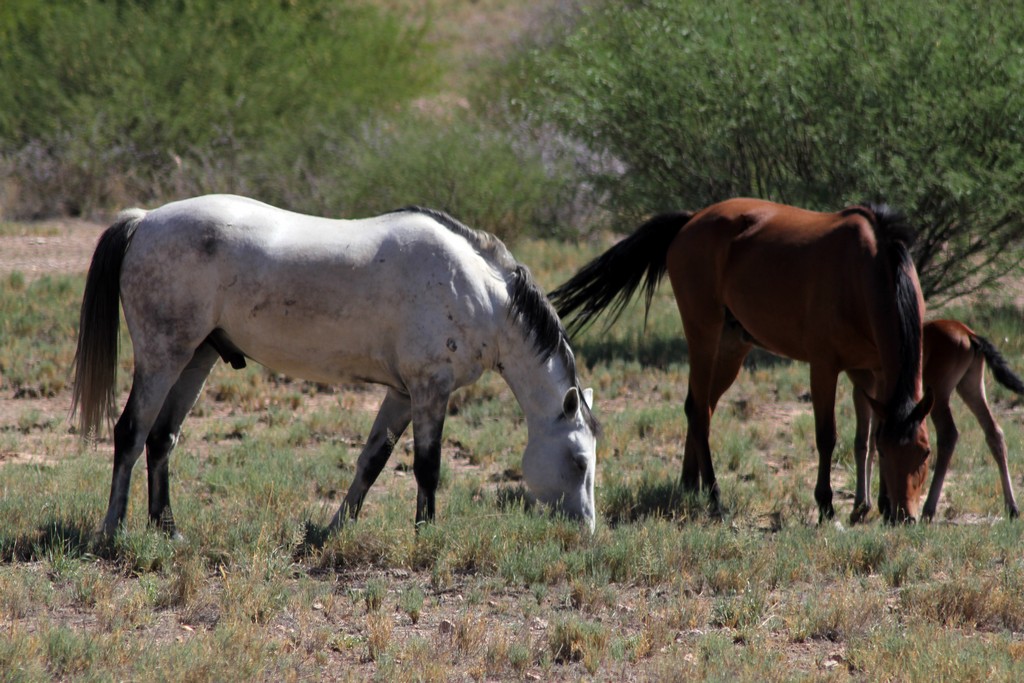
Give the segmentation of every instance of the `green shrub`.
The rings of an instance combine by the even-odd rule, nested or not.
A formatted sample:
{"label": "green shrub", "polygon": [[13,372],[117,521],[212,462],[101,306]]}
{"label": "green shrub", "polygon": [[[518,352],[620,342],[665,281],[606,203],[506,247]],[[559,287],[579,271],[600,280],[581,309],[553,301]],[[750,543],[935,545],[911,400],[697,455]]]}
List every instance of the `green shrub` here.
{"label": "green shrub", "polygon": [[925,294],[947,296],[991,282],[1019,261],[1019,252],[1004,249],[1024,233],[1024,62],[1024,17],[1007,1],[978,6],[976,2],[855,0],[847,3],[715,3],[650,0],[629,3],[605,2],[584,13],[571,29],[523,61],[517,95],[530,122],[550,122],[583,145],[594,158],[618,161],[590,165],[589,176],[630,230],[642,213],[697,208],[731,196],[751,195],[828,211],[863,200],[885,200],[907,212],[921,232],[915,255]]}
{"label": "green shrub", "polygon": [[300,3],[269,3],[258,0],[185,0],[177,2],[78,0],[64,3],[5,2],[0,8],[0,111],[0,171],[9,175],[4,192],[12,214],[84,213],[167,196],[211,190],[249,191],[271,200],[283,197],[278,176],[299,177],[310,156],[331,155],[338,142],[367,115],[419,95],[438,76],[431,48],[424,44],[422,27],[411,26],[371,4],[313,0]]}
{"label": "green shrub", "polygon": [[419,112],[401,115],[364,130],[343,153],[347,165],[321,168],[316,174],[324,180],[323,212],[355,217],[376,214],[413,204],[444,210],[471,227],[491,232],[510,242],[523,234],[564,235],[574,226],[563,224],[557,210],[564,182],[558,173],[547,169],[538,150],[516,134],[484,122],[465,112],[445,118]]}

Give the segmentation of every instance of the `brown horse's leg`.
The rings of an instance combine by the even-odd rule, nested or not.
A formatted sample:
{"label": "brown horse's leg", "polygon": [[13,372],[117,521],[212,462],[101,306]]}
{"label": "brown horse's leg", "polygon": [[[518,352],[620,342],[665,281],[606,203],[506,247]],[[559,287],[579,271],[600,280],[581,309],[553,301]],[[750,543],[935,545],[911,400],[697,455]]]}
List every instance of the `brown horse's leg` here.
{"label": "brown horse's leg", "polygon": [[[707,433],[718,402],[726,390],[733,384],[752,345],[744,340],[742,329],[737,326],[724,325],[720,334],[714,366],[707,395],[708,407],[708,422]],[[720,515],[719,491],[713,469],[709,446],[705,442],[704,451],[706,458],[699,458],[700,448],[693,440],[694,431],[690,428],[687,435],[686,449],[683,466],[683,486],[688,490],[697,490],[698,474],[704,488],[710,495],[714,512]],[[687,400],[687,415],[689,419],[691,407],[690,398],[693,389]],[[691,345],[691,379],[693,376],[693,353]]]}
{"label": "brown horse's leg", "polygon": [[[984,365],[980,356],[978,357],[957,387],[957,392],[977,419],[986,436],[986,441],[999,469],[1005,504],[1010,518],[1019,518],[1019,510],[1016,502],[1008,468],[1006,443],[1003,432],[996,421],[987,402],[983,375]],[[932,498],[931,492],[927,501],[931,502]],[[929,509],[926,502],[925,513]]]}
{"label": "brown horse's leg", "polygon": [[815,498],[819,508],[819,523],[834,518],[833,493],[830,481],[832,455],[836,441],[836,427],[834,411],[838,372],[830,368],[812,364],[810,373],[811,377],[811,390],[815,421],[816,444],[819,454],[819,467],[815,493]]}
{"label": "brown horse's leg", "polygon": [[872,373],[860,371],[847,371],[854,385],[853,400],[856,418],[856,430],[854,444],[854,453],[856,468],[856,485],[854,505],[850,518],[850,524],[856,524],[862,521],[871,510],[870,490],[871,484],[871,473],[874,455],[874,445],[873,432],[877,423],[873,418],[871,407],[867,397],[873,391],[874,379]]}
{"label": "brown horse's leg", "polygon": [[712,412],[712,388],[719,342],[722,332],[721,320],[696,330],[694,325],[686,325],[687,317],[683,317],[689,349],[690,371],[688,393],[684,407],[688,425],[681,482],[685,491],[697,491],[700,484],[708,494],[713,513],[720,514],[719,490],[714,473],[709,444],[710,421]]}
{"label": "brown horse's leg", "polygon": [[745,341],[741,329],[727,326],[722,330],[711,388],[710,397],[711,410],[713,414],[721,397],[735,381],[742,367],[743,362],[752,348],[752,344]]}
{"label": "brown horse's leg", "polygon": [[688,424],[685,440],[682,469],[680,483],[684,491],[694,493],[699,492],[701,483],[699,459],[697,455],[698,447],[694,440],[693,430],[690,426],[691,399],[689,392],[684,405],[684,410]]}

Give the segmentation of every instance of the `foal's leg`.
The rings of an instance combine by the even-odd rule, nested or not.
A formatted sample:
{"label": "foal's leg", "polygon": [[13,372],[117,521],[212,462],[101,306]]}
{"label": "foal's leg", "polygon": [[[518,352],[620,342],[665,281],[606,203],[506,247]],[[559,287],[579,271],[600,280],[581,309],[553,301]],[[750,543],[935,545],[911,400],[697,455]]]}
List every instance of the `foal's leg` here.
{"label": "foal's leg", "polygon": [[[987,402],[983,375],[984,365],[980,357],[971,366],[957,388],[958,393],[978,420],[986,436],[986,441],[999,469],[1005,505],[1011,518],[1019,518],[1019,513],[1008,469],[1006,444],[1003,432],[996,422]],[[931,502],[931,492],[927,501]],[[925,511],[929,509],[926,503]]]}
{"label": "foal's leg", "polygon": [[149,522],[170,536],[180,538],[177,532],[169,500],[168,462],[170,454],[177,442],[182,423],[195,403],[211,370],[219,356],[212,346],[204,343],[196,351],[193,357],[170,391],[146,441],[149,496]]}
{"label": "foal's leg", "polygon": [[958,440],[959,434],[951,409],[949,387],[932,387],[935,396],[933,408],[930,413],[931,419],[936,429],[937,443],[937,455],[935,461],[934,470],[928,496],[922,510],[922,518],[926,520],[933,519],[941,493],[948,467]]}
{"label": "foal's leg", "polygon": [[819,454],[819,464],[818,475],[815,491],[815,498],[819,508],[819,523],[834,518],[833,493],[830,481],[832,455],[836,442],[835,401],[838,373],[830,368],[824,368],[818,365],[812,365],[810,370],[812,399],[815,421],[816,444]]}
{"label": "foal's leg", "polygon": [[358,458],[355,477],[341,506],[329,525],[328,530],[333,531],[341,527],[347,518],[355,520],[358,516],[367,492],[379,475],[393,451],[394,447],[411,420],[411,406],[409,397],[393,389],[389,389],[374,421],[368,440]]}

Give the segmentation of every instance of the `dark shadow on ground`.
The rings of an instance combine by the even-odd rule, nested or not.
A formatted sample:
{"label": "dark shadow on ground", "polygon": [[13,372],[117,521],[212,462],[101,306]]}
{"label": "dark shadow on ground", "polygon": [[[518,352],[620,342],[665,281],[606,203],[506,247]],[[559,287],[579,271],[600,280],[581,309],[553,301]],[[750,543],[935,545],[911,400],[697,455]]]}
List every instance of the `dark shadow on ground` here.
{"label": "dark shadow on ground", "polygon": [[[591,336],[573,343],[577,358],[588,368],[614,361],[635,361],[645,368],[651,367],[661,369],[667,368],[672,364],[688,363],[688,346],[684,337],[635,337],[628,339],[596,339]],[[759,348],[754,348],[745,360],[744,365],[747,369],[766,368],[789,365],[795,361],[774,354]]]}

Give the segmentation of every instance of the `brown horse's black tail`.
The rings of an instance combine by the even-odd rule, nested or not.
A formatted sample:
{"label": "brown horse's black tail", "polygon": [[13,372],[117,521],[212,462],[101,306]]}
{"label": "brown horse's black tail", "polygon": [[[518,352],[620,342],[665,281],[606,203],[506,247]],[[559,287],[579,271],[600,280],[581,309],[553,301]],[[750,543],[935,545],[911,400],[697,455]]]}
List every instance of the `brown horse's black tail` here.
{"label": "brown horse's black tail", "polygon": [[971,334],[971,346],[982,353],[996,380],[1001,384],[1017,394],[1024,394],[1024,381],[1012,371],[1006,360],[989,340],[976,334]]}
{"label": "brown horse's black tail", "polygon": [[100,238],[93,256],[87,277],[80,314],[78,341],[74,361],[74,377],[71,412],[72,418],[78,413],[80,433],[84,438],[97,433],[105,422],[109,423],[113,420],[118,357],[120,273],[124,257],[139,221],[146,214],[140,210],[129,210],[122,213]]}
{"label": "brown horse's black tail", "polygon": [[612,317],[609,324],[615,321],[643,282],[645,290],[645,304],[648,310],[654,293],[666,270],[666,256],[669,245],[693,214],[689,211],[657,215],[650,219],[629,236],[583,267],[577,274],[548,294],[562,319],[568,318],[567,329],[574,334],[586,327],[607,308],[611,308]]}

